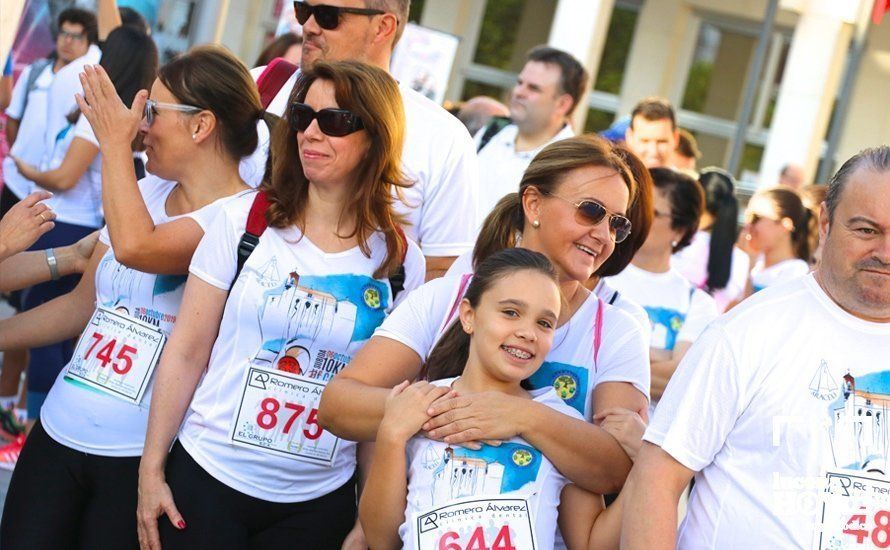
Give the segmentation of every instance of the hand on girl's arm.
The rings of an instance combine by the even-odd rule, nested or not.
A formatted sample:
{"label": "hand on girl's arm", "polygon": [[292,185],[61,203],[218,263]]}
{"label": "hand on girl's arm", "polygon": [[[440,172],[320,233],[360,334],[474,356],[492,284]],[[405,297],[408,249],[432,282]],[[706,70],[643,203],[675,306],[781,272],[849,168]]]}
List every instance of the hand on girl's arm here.
{"label": "hand on girl's arm", "polygon": [[637,412],[622,408],[615,407],[601,411],[594,416],[594,422],[615,438],[633,462],[642,444],[642,437],[646,428],[646,424],[641,416]]}

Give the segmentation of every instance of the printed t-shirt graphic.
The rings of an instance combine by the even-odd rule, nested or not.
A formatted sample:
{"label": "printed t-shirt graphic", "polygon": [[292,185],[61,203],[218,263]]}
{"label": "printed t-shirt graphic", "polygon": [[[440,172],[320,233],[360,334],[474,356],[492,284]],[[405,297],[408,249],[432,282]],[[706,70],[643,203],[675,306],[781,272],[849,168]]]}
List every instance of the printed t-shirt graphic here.
{"label": "printed t-shirt graphic", "polygon": [[[197,389],[180,432],[180,441],[191,456],[213,477],[241,493],[272,502],[303,502],[329,493],[348,481],[355,467],[355,445],[321,429],[317,417],[318,402],[328,381],[345,366],[392,309],[393,298],[387,278],[376,279],[372,276],[387,254],[383,233],[373,233],[368,242],[369,258],[357,247],[334,253],[323,252],[295,227],[266,229],[235,282],[237,246],[246,224],[250,204],[224,208],[207,232],[193,258],[189,273],[206,283],[229,293],[205,375]],[[424,259],[416,245],[409,241],[405,264],[405,295],[423,280]]]}
{"label": "printed t-shirt graphic", "polygon": [[[103,381],[94,372],[72,369],[74,363],[85,358],[76,354],[60,374],[50,391],[41,413],[41,422],[49,435],[66,446],[83,452],[105,456],[141,456],[146,431],[153,377],[148,378],[140,399],[129,400],[119,393],[98,389],[85,383],[82,378]],[[186,276],[158,275],[139,272],[117,262],[107,228],[100,230],[99,241],[110,248],[98,264],[95,278],[97,307],[108,312],[108,316],[122,323],[132,320],[139,333],[159,333],[166,337],[170,335],[178,314]],[[137,352],[122,353],[136,363],[145,350],[138,344],[151,334],[114,341],[106,335],[99,341],[93,334],[105,332],[92,324],[86,327],[81,339],[94,356],[101,354],[108,359],[106,365],[92,363],[93,368],[100,368],[109,381],[108,386],[122,391],[139,383],[134,377],[138,369],[116,376],[114,364],[122,365],[121,353],[125,345],[137,348]],[[177,184],[150,175],[138,183],[147,209],[155,224],[165,223],[181,217],[167,215],[164,203]],[[185,216],[195,221],[203,229],[208,228],[223,203],[239,200],[236,196],[221,199]]]}
{"label": "printed t-shirt graphic", "polygon": [[[408,443],[408,503],[405,523],[399,528],[405,549],[435,548],[440,545],[457,544],[462,548],[485,542],[484,547],[497,547],[496,540],[505,547],[526,548],[552,548],[560,493],[567,481],[554,467],[541,452],[521,439],[514,438],[496,447],[486,445],[477,451],[453,446],[416,436]],[[565,406],[551,388],[531,392],[533,399],[575,418],[580,418],[580,414]],[[432,382],[437,385],[449,385],[456,379],[447,379]]]}
{"label": "printed t-shirt graphic", "polygon": [[620,274],[606,279],[611,286],[643,307],[649,316],[652,329],[650,347],[661,350],[673,350],[678,341],[693,342],[709,322],[717,316],[717,309],[713,299],[704,292],[696,288],[680,274],[672,269],[664,273],[651,273],[629,264]]}

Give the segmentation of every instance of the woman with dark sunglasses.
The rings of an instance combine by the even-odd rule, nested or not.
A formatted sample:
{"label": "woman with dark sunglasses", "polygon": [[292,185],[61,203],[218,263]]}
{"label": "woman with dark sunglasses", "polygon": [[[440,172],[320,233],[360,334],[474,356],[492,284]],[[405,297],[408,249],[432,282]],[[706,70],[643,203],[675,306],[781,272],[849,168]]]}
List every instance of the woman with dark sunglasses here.
{"label": "woman with dark sunglasses", "polygon": [[[633,230],[626,218],[629,207],[637,197],[637,185],[625,161],[607,141],[593,136],[580,136],[556,142],[543,149],[526,170],[518,192],[504,197],[486,220],[473,254],[477,264],[498,250],[518,246],[545,254],[556,267],[565,304],[559,317],[552,347],[540,371],[527,381],[532,388],[555,387],[562,400],[588,421],[575,420],[547,408],[495,394],[447,397],[432,405],[424,429],[430,438],[477,447],[481,441],[522,437],[548,457],[565,476],[585,489],[601,494],[616,492],[622,485],[632,463],[620,444],[606,430],[592,424],[620,407],[646,415],[649,383],[646,343],[637,324],[628,314],[608,306],[583,286]],[[389,389],[402,381],[424,376],[423,365],[437,341],[455,319],[455,312],[470,278],[466,276],[433,280],[408,296],[345,370],[328,386],[319,415],[322,425],[345,437],[361,440],[374,439]],[[638,424],[636,447],[643,430],[639,417],[627,419]]]}
{"label": "woman with dark sunglasses", "polygon": [[[98,140],[102,156],[106,223],[80,284],[70,293],[29,312],[0,323],[0,350],[80,336],[71,361],[56,379],[16,466],[6,502],[0,534],[2,548],[138,548],[136,508],[139,463],[148,422],[148,409],[158,357],[179,313],[189,260],[205,230],[226,201],[239,201],[231,196],[247,190],[238,173],[238,162],[257,147],[256,122],[262,111],[258,93],[247,69],[231,54],[219,47],[197,48],[162,67],[151,89],[153,121],[142,119],[148,93],[139,91],[130,109],[120,100],[110,79],[101,67],[87,67],[82,79],[85,96],[77,99]],[[147,147],[148,166],[153,175],[136,182],[130,144],[140,132]],[[163,105],[182,106],[188,104],[196,108],[188,112]],[[53,511],[35,515],[34,509]]]}
{"label": "woman with dark sunglasses", "polygon": [[697,288],[671,266],[672,255],[686,247],[695,235],[704,206],[704,196],[701,188],[695,180],[675,170],[664,168],[652,168],[650,172],[654,185],[654,219],[648,237],[631,262],[621,273],[606,280],[610,285],[642,306],[648,314],[651,328],[650,340],[651,386],[652,404],[649,411],[650,417],[670,378],[683,356],[708,323],[718,316],[716,302],[705,292]]}
{"label": "woman with dark sunglasses", "polygon": [[397,287],[393,275],[403,273],[405,292],[424,281],[424,260],[419,248],[401,235],[401,217],[394,212],[392,192],[407,185],[400,161],[405,129],[404,111],[396,82],[383,70],[356,62],[317,63],[313,72],[302,75],[290,97],[287,125],[279,125],[273,134],[271,167],[263,187],[269,202],[265,217],[268,223],[239,273],[237,249],[248,224],[248,210],[233,204],[225,206],[195,252],[179,321],[161,359],[141,468],[139,512],[140,538],[146,546],[170,548],[339,548],[356,523],[356,445],[322,429],[317,418],[318,403],[328,381],[347,364],[393,307]]}

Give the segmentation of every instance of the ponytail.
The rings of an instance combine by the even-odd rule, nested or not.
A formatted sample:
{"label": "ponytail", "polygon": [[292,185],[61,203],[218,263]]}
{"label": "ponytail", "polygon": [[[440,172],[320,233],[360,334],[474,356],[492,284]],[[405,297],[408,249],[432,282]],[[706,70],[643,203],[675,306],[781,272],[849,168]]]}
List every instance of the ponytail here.
{"label": "ponytail", "polygon": [[699,177],[699,181],[705,193],[706,208],[713,218],[707,268],[706,289],[710,292],[725,288],[729,281],[731,274],[733,251],[738,232],[738,215],[739,205],[734,193],[734,182],[732,176],[727,172],[721,169],[712,167],[702,170]]}
{"label": "ponytail", "polygon": [[490,256],[499,251],[515,247],[517,243],[517,237],[523,229],[525,218],[520,194],[514,192],[503,197],[486,217],[474,248],[473,255],[473,265],[478,266]]}
{"label": "ponytail", "polygon": [[812,255],[816,248],[813,242],[818,243],[818,218],[809,208],[803,207],[800,226],[796,224],[792,236],[792,243],[796,256],[808,263],[812,263]]}

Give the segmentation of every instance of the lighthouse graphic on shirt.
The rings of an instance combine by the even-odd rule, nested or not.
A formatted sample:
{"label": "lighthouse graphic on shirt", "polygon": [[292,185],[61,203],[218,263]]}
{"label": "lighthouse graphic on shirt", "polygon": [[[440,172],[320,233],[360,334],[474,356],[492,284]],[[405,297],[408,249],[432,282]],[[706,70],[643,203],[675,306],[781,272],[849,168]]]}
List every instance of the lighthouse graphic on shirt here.
{"label": "lighthouse graphic on shirt", "polygon": [[252,363],[265,368],[281,370],[326,382],[346,366],[353,351],[371,336],[374,330],[383,320],[389,304],[389,290],[386,284],[364,275],[342,274],[323,276],[303,276],[291,271],[284,281],[274,285],[263,284],[262,300],[256,312],[263,343],[252,359]]}
{"label": "lighthouse graphic on shirt", "polygon": [[471,496],[492,495],[520,492],[530,492],[537,479],[542,461],[542,454],[534,447],[518,443],[506,442],[497,447],[485,445],[478,450],[447,446],[441,443],[429,441],[421,453],[413,459],[420,462],[420,467],[415,470],[422,479],[412,479],[412,485],[428,488],[429,503],[435,506],[447,503],[453,500]]}
{"label": "lighthouse graphic on shirt", "polygon": [[[890,472],[888,461],[890,454],[890,432],[888,432],[888,413],[890,413],[890,371],[879,371],[855,377],[848,372],[843,378],[838,397],[830,406],[831,422],[831,444],[836,466],[844,469],[859,470],[886,475]],[[821,375],[816,391],[830,391],[832,381]]]}

